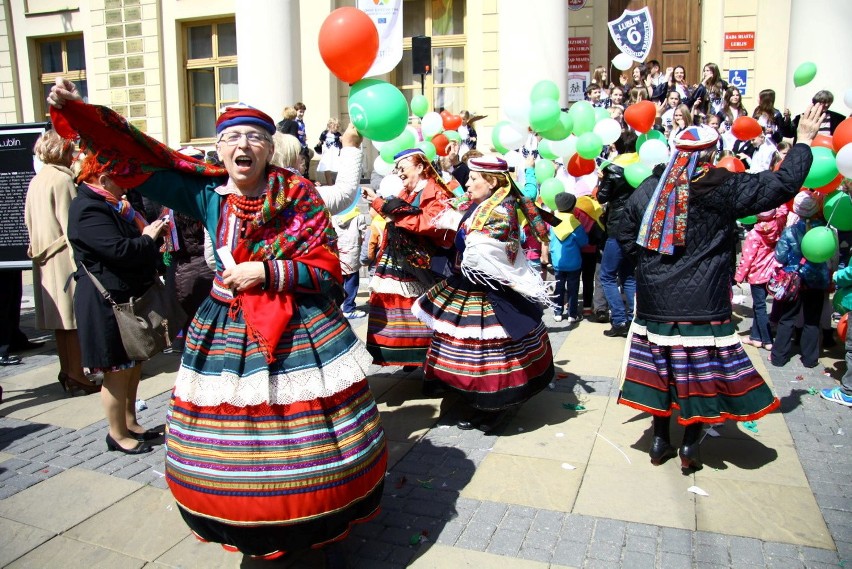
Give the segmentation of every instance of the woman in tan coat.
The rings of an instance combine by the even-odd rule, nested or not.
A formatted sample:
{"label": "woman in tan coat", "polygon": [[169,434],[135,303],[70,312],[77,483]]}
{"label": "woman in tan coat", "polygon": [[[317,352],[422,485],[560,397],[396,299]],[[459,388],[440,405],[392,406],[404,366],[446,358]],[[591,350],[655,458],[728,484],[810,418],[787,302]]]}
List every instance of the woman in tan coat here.
{"label": "woman in tan coat", "polygon": [[37,141],[34,148],[35,156],[45,164],[31,181],[26,198],[25,217],[30,239],[29,254],[33,261],[33,276],[36,316],[36,326],[41,329],[54,331],[60,364],[58,379],[64,390],[80,389],[87,393],[97,392],[100,388],[87,379],[83,372],[73,306],[74,280],[70,278],[76,267],[66,239],[69,205],[77,193],[70,167],[74,153],[74,144],[62,138],[52,130],[48,130]]}

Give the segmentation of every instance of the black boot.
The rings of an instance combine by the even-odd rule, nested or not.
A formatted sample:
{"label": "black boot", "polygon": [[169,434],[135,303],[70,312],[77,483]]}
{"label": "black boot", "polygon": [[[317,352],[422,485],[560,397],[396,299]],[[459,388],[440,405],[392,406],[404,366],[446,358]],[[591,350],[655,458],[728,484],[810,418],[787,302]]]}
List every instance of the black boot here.
{"label": "black boot", "polygon": [[654,434],[652,444],[649,453],[651,459],[651,463],[656,466],[661,464],[670,458],[676,456],[676,451],[670,442],[669,429],[670,417],[665,417],[653,416],[653,426]]}
{"label": "black boot", "polygon": [[689,425],[685,428],[684,437],[680,449],[681,467],[685,474],[691,470],[700,470],[703,466],[700,456],[700,437],[702,430],[702,423],[698,423]]}

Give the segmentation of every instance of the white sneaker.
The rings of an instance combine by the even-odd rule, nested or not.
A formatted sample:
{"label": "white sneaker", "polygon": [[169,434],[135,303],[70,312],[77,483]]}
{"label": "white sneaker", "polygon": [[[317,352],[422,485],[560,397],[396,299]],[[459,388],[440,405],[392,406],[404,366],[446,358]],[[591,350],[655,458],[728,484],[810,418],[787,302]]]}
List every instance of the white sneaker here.
{"label": "white sneaker", "polygon": [[567,321],[568,324],[573,324],[581,320],[580,319],[580,318],[571,317],[569,316],[566,321]]}
{"label": "white sneaker", "polygon": [[563,319],[562,315],[554,315],[554,320],[557,322],[561,322]]}

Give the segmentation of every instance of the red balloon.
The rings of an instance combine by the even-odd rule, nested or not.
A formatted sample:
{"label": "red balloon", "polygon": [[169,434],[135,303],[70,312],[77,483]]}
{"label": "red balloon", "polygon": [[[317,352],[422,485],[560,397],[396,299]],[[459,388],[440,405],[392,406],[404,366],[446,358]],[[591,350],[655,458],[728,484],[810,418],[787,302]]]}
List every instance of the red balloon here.
{"label": "red balloon", "polygon": [[461,116],[457,115],[451,115],[447,116],[443,116],[443,125],[445,130],[451,130],[455,131],[461,126],[462,122]]}
{"label": "red balloon", "polygon": [[831,150],[835,153],[833,146],[833,138],[831,135],[821,134],[817,134],[811,144],[811,147],[815,147],[819,146],[827,148]]}
{"label": "red balloon", "polygon": [[735,138],[741,141],[745,141],[753,139],[763,133],[763,128],[756,119],[746,116],[740,116],[732,123],[731,131]]}
{"label": "red balloon", "polygon": [[442,156],[446,156],[448,152],[447,151],[447,147],[449,143],[448,137],[442,133],[439,133],[431,139],[432,144],[435,146],[437,155]]}
{"label": "red balloon", "polygon": [[852,118],[847,118],[840,123],[835,130],[832,137],[833,149],[835,153],[840,151],[845,145],[852,142]]}
{"label": "red balloon", "polygon": [[735,157],[731,156],[726,156],[721,159],[717,162],[716,167],[724,168],[734,173],[740,173],[745,172],[746,168],[741,160]]}
{"label": "red balloon", "polygon": [[379,36],[377,28],[370,17],[364,12],[353,7],[342,7],[330,13],[321,26],[318,39],[320,55],[331,72],[341,80],[351,85],[363,78],[375,60],[379,50]]}
{"label": "red balloon", "polygon": [[830,182],[824,186],[819,188],[815,188],[814,191],[819,193],[823,195],[827,195],[838,188],[842,182],[844,178],[844,174],[838,174],[835,179]]}
{"label": "red balloon", "polygon": [[596,165],[594,159],[591,160],[583,158],[578,154],[574,154],[569,159],[567,166],[568,173],[575,177],[586,175],[592,173],[595,169]]}
{"label": "red balloon", "polygon": [[837,333],[841,343],[845,342],[846,336],[847,334],[849,311],[842,316],[838,322],[837,327]]}
{"label": "red balloon", "polygon": [[627,124],[638,132],[643,134],[648,132],[652,127],[656,118],[656,106],[650,100],[644,100],[628,106],[624,112],[624,119]]}

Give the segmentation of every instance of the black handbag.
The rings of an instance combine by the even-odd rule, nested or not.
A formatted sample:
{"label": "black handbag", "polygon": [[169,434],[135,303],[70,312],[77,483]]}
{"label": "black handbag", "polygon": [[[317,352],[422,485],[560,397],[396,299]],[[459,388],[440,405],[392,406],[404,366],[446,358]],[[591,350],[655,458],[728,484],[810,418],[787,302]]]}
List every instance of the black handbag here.
{"label": "black handbag", "polygon": [[83,266],[96,288],[111,306],[119,328],[122,343],[129,359],[137,361],[147,360],[161,352],[172,343],[187,317],[174,294],[169,292],[159,278],[155,276],[153,284],[142,296],[134,298],[125,303],[117,303],[112,299],[111,295],[95,277],[89,272],[88,267]]}

